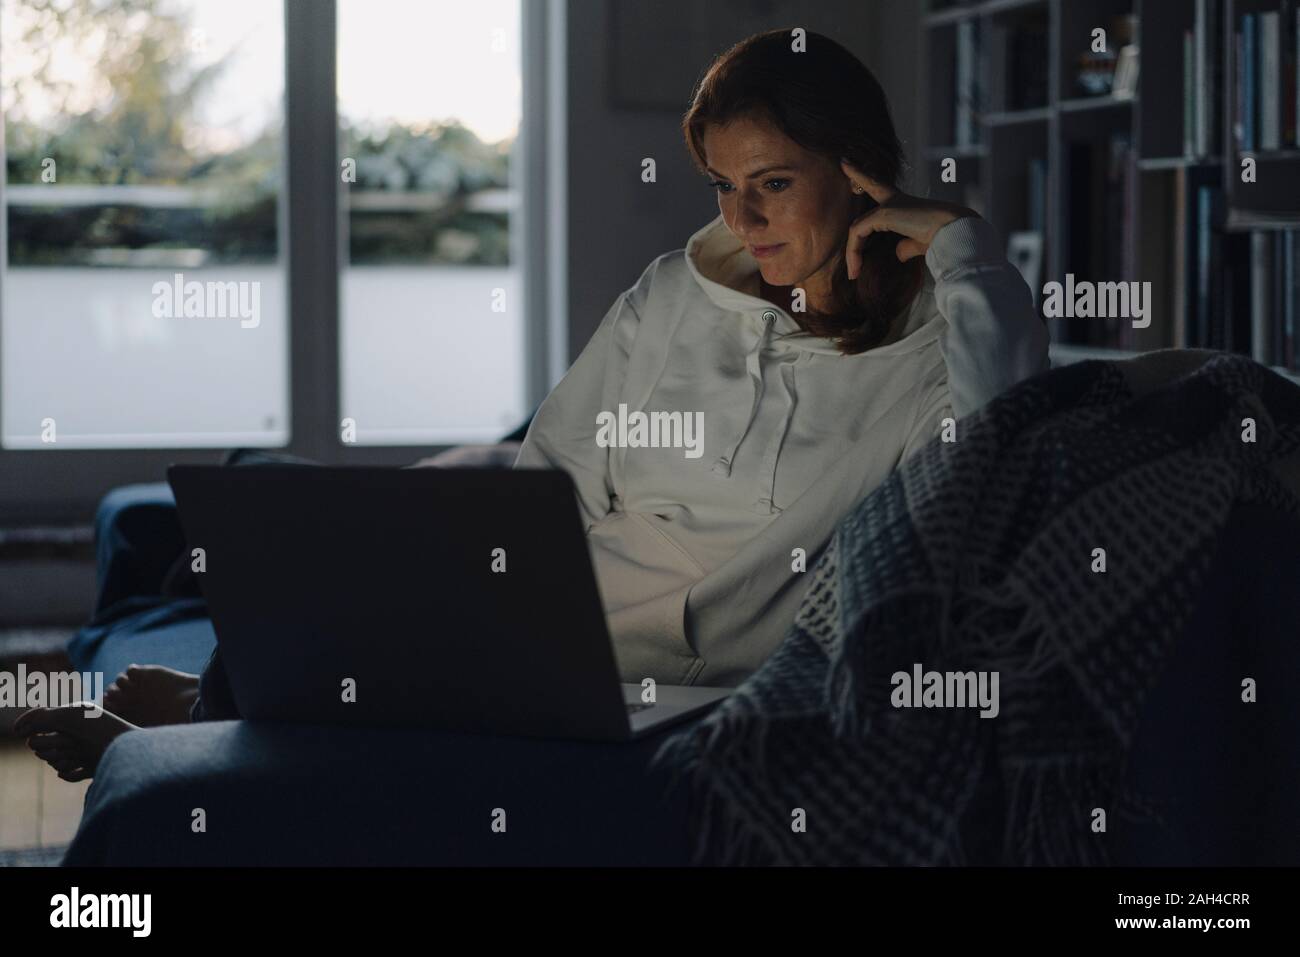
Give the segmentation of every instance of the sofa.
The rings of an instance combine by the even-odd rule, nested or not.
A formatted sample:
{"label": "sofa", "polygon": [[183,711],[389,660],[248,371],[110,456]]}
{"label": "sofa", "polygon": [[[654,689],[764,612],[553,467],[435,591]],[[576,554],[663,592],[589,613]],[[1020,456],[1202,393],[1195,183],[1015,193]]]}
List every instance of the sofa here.
{"label": "sofa", "polygon": [[[679,865],[691,863],[687,796],[646,765],[666,732],[633,744],[570,742],[417,730],[385,730],[224,721],[144,730],[123,735],[110,746],[88,793],[83,821],[64,861],[67,865]],[[1300,864],[1300,821],[1294,811],[1300,788],[1300,645],[1295,640],[1300,604],[1300,523],[1260,506],[1238,506],[1218,544],[1199,603],[1143,710],[1126,773],[1126,782],[1160,808],[1160,823],[1111,819],[1107,838],[1114,863],[1139,866]],[[82,630],[69,649],[77,669],[104,671],[107,681],[132,661],[199,671],[215,640],[201,607],[181,601],[151,603],[134,612],[131,626]],[[156,556],[135,555],[135,575],[164,574],[181,541],[165,484],[116,489],[101,508],[98,535],[154,543]],[[971,863],[996,864],[1001,840],[1001,782],[991,766],[961,825]],[[1257,678],[1260,701],[1247,706],[1206,678],[1225,673]],[[129,586],[147,594],[158,582],[135,581]]]}

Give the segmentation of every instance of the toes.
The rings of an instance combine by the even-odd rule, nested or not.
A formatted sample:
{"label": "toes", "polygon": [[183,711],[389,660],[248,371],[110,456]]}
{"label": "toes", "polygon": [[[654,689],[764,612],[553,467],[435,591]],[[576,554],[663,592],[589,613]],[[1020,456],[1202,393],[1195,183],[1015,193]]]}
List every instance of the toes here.
{"label": "toes", "polygon": [[90,775],[89,767],[94,765],[93,755],[88,753],[84,748],[76,745],[70,746],[37,746],[33,743],[32,747],[37,757],[51,767],[61,779],[71,781],[83,780]]}
{"label": "toes", "polygon": [[17,736],[24,737],[47,730],[47,725],[50,719],[50,714],[54,709],[41,707],[28,710],[18,717],[13,726],[13,731]]}
{"label": "toes", "polygon": [[75,736],[86,726],[81,723],[91,718],[102,717],[105,712],[101,707],[91,702],[82,701],[64,707],[50,708],[38,708],[27,711],[18,718],[14,726],[15,734],[21,737],[50,732],[64,732]]}
{"label": "toes", "polygon": [[74,766],[80,766],[85,763],[86,753],[79,748],[71,749],[58,749],[34,752],[37,758],[58,769],[63,765],[70,764]]}
{"label": "toes", "polygon": [[48,759],[47,762],[61,777],[75,772],[79,770],[83,767],[83,762],[79,756],[73,756],[69,755],[56,759]]}
{"label": "toes", "polygon": [[57,772],[66,772],[82,767],[84,762],[81,754],[73,752],[59,752],[51,754],[39,754],[38,757]]}

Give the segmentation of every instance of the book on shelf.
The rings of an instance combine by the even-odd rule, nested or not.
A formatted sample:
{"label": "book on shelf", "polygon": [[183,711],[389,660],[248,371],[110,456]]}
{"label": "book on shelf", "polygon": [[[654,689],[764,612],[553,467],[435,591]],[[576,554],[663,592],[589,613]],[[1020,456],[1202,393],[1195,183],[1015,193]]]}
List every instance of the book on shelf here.
{"label": "book on shelf", "polygon": [[1300,331],[1300,230],[1259,230],[1247,234],[1249,246],[1249,344],[1242,343],[1236,351],[1247,352],[1259,363],[1295,371],[1300,369],[1297,353]]}
{"label": "book on shelf", "polygon": [[1192,329],[1194,341],[1188,345],[1200,348],[1222,348],[1222,331],[1220,325],[1222,314],[1222,294],[1221,271],[1215,267],[1222,262],[1221,237],[1218,227],[1222,190],[1217,186],[1202,186],[1197,189],[1196,221],[1196,282],[1195,313]]}
{"label": "book on shelf", "polygon": [[1218,0],[1195,0],[1192,61],[1193,81],[1193,155],[1203,157],[1215,151],[1217,143],[1215,119],[1218,115],[1217,102],[1219,83],[1219,70],[1222,61],[1216,43],[1219,6]]}
{"label": "book on shelf", "polygon": [[[1135,144],[1130,139],[1124,157],[1123,174],[1124,178],[1123,193],[1124,197],[1122,226],[1123,254],[1123,277],[1125,281],[1138,281],[1140,264],[1139,241],[1140,219],[1138,205],[1140,175],[1138,164],[1138,152]],[[1125,339],[1130,348],[1138,348],[1138,334],[1129,324],[1125,329]],[[1148,301],[1148,308],[1153,308],[1153,304]]]}
{"label": "book on shelf", "polygon": [[1286,329],[1287,353],[1284,357],[1288,369],[1300,370],[1300,230],[1291,229],[1286,231],[1287,243],[1287,265],[1286,284],[1287,296]]}
{"label": "book on shelf", "polygon": [[955,141],[958,146],[971,146],[979,143],[979,119],[981,91],[979,81],[979,25],[975,19],[960,21],[956,26],[956,61],[954,74],[955,132]]}
{"label": "book on shelf", "polygon": [[1240,104],[1240,127],[1242,131],[1239,147],[1243,151],[1250,152],[1256,149],[1256,120],[1257,42],[1256,14],[1250,13],[1243,16],[1241,22],[1242,45],[1241,66],[1239,73],[1242,94]]}
{"label": "book on shelf", "polygon": [[[1133,215],[1136,193],[1136,159],[1131,136],[1127,134],[1113,134],[1107,143],[1108,161],[1104,198],[1106,205],[1102,230],[1105,242],[1104,275],[1125,282],[1133,280],[1137,273],[1136,254],[1133,232],[1136,226]],[[1119,321],[1114,337],[1119,348],[1131,349],[1136,347],[1136,332],[1131,322]]]}
{"label": "book on shelf", "polygon": [[1283,149],[1300,145],[1297,137],[1300,125],[1300,5],[1286,0],[1279,9],[1250,12],[1239,17],[1234,36],[1237,44],[1236,68],[1234,72],[1237,94],[1234,104],[1233,128],[1238,150],[1252,152]]}
{"label": "book on shelf", "polygon": [[1186,30],[1183,35],[1183,154],[1190,158],[1196,154],[1196,127],[1197,97],[1195,69],[1195,36],[1193,30]]}
{"label": "book on shelf", "polygon": [[1258,86],[1258,128],[1259,150],[1275,150],[1281,147],[1280,107],[1281,59],[1280,11],[1265,11],[1258,15],[1258,65],[1259,69]]}
{"label": "book on shelf", "polygon": [[[1183,87],[1183,152],[1186,157],[1202,158],[1217,153],[1221,147],[1221,111],[1225,85],[1225,57],[1219,32],[1223,7],[1219,0],[1196,0],[1193,23],[1182,35]],[[1238,62],[1242,61],[1244,50],[1238,49],[1235,54]],[[1242,88],[1239,80],[1236,86],[1240,97]]]}
{"label": "book on shelf", "polygon": [[1274,364],[1289,369],[1296,369],[1295,343],[1295,320],[1296,306],[1295,269],[1296,231],[1286,230],[1277,234],[1274,238],[1273,276],[1274,282],[1275,343]]}
{"label": "book on shelf", "polygon": [[1172,262],[1169,273],[1172,277],[1172,335],[1168,341],[1170,345],[1179,346],[1187,341],[1187,318],[1190,300],[1188,294],[1185,272],[1189,257],[1189,241],[1193,231],[1189,228],[1186,198],[1190,189],[1189,180],[1195,171],[1180,166],[1175,172],[1172,202],[1173,214],[1173,229]]}
{"label": "book on shelf", "polygon": [[1234,33],[1232,39],[1234,55],[1233,69],[1234,73],[1233,78],[1234,96],[1231,119],[1231,134],[1234,147],[1239,152],[1245,150],[1246,132],[1244,127],[1245,105],[1245,65],[1246,61],[1245,34],[1239,27]]}
{"label": "book on shelf", "polygon": [[[1281,140],[1284,145],[1297,145],[1297,129],[1300,124],[1300,118],[1297,114],[1300,104],[1297,87],[1297,69],[1300,50],[1300,5],[1295,10],[1287,11],[1285,7],[1281,22],[1280,45],[1280,56],[1281,60],[1280,77]],[[1288,12],[1293,16],[1286,16]]]}
{"label": "book on shelf", "polygon": [[1290,230],[1283,233],[1285,242],[1283,286],[1287,294],[1284,312],[1285,341],[1286,345],[1285,364],[1287,369],[1296,369],[1300,367],[1297,361],[1297,336],[1300,332],[1297,327],[1300,322],[1300,258],[1300,234],[1295,230]]}
{"label": "book on shelf", "polygon": [[[1242,232],[1224,230],[1226,200],[1216,169],[1186,168],[1175,173],[1173,203],[1169,218],[1174,221],[1172,321],[1168,343],[1178,348],[1212,348],[1249,355],[1262,363],[1297,371],[1300,330],[1300,240],[1295,229],[1265,229]],[[1162,272],[1146,277],[1159,281]]]}
{"label": "book on shelf", "polygon": [[1251,285],[1251,332],[1252,338],[1251,355],[1256,361],[1269,366],[1273,361],[1273,340],[1271,328],[1273,286],[1269,279],[1268,265],[1273,257],[1273,234],[1263,231],[1251,233],[1252,280]]}

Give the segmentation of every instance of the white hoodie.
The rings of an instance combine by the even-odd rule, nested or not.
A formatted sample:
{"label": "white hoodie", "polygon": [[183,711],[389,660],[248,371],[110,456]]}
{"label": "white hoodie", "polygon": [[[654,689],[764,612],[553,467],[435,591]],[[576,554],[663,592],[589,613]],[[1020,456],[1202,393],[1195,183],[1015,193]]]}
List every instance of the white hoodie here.
{"label": "white hoodie", "polygon": [[[758,263],[718,216],[681,249],[658,257],[608,311],[589,343],[538,410],[514,466],[564,469],[573,477],[622,681],[729,686],[739,684],[776,649],[793,620],[808,576],[796,558],[801,548],[810,570],[844,514],[906,457],[938,434],[945,417],[961,418],[1020,380],[1048,369],[1048,336],[1021,275],[1007,262],[995,229],[980,218],[964,217],[939,229],[925,258],[931,275],[913,303],[900,336],[886,345],[852,356],[841,355],[831,340],[804,333],[785,310],[759,297]],[[631,411],[702,413],[702,457],[687,457],[688,448],[600,446],[597,441],[599,413],[618,415],[620,403]]]}

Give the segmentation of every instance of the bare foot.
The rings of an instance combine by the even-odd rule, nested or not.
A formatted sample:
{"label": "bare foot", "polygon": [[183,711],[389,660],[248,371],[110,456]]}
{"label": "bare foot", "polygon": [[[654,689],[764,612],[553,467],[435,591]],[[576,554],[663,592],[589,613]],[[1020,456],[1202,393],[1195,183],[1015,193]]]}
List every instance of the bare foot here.
{"label": "bare foot", "polygon": [[134,725],[90,702],[80,702],[65,707],[32,709],[20,715],[14,725],[14,732],[19,736],[28,738],[28,744],[38,757],[50,764],[63,780],[74,782],[93,777],[106,748],[120,734],[137,729]]}
{"label": "bare foot", "polygon": [[199,677],[160,666],[143,666],[132,664],[105,689],[103,697],[104,709],[139,727],[189,723],[191,708],[199,693]]}

